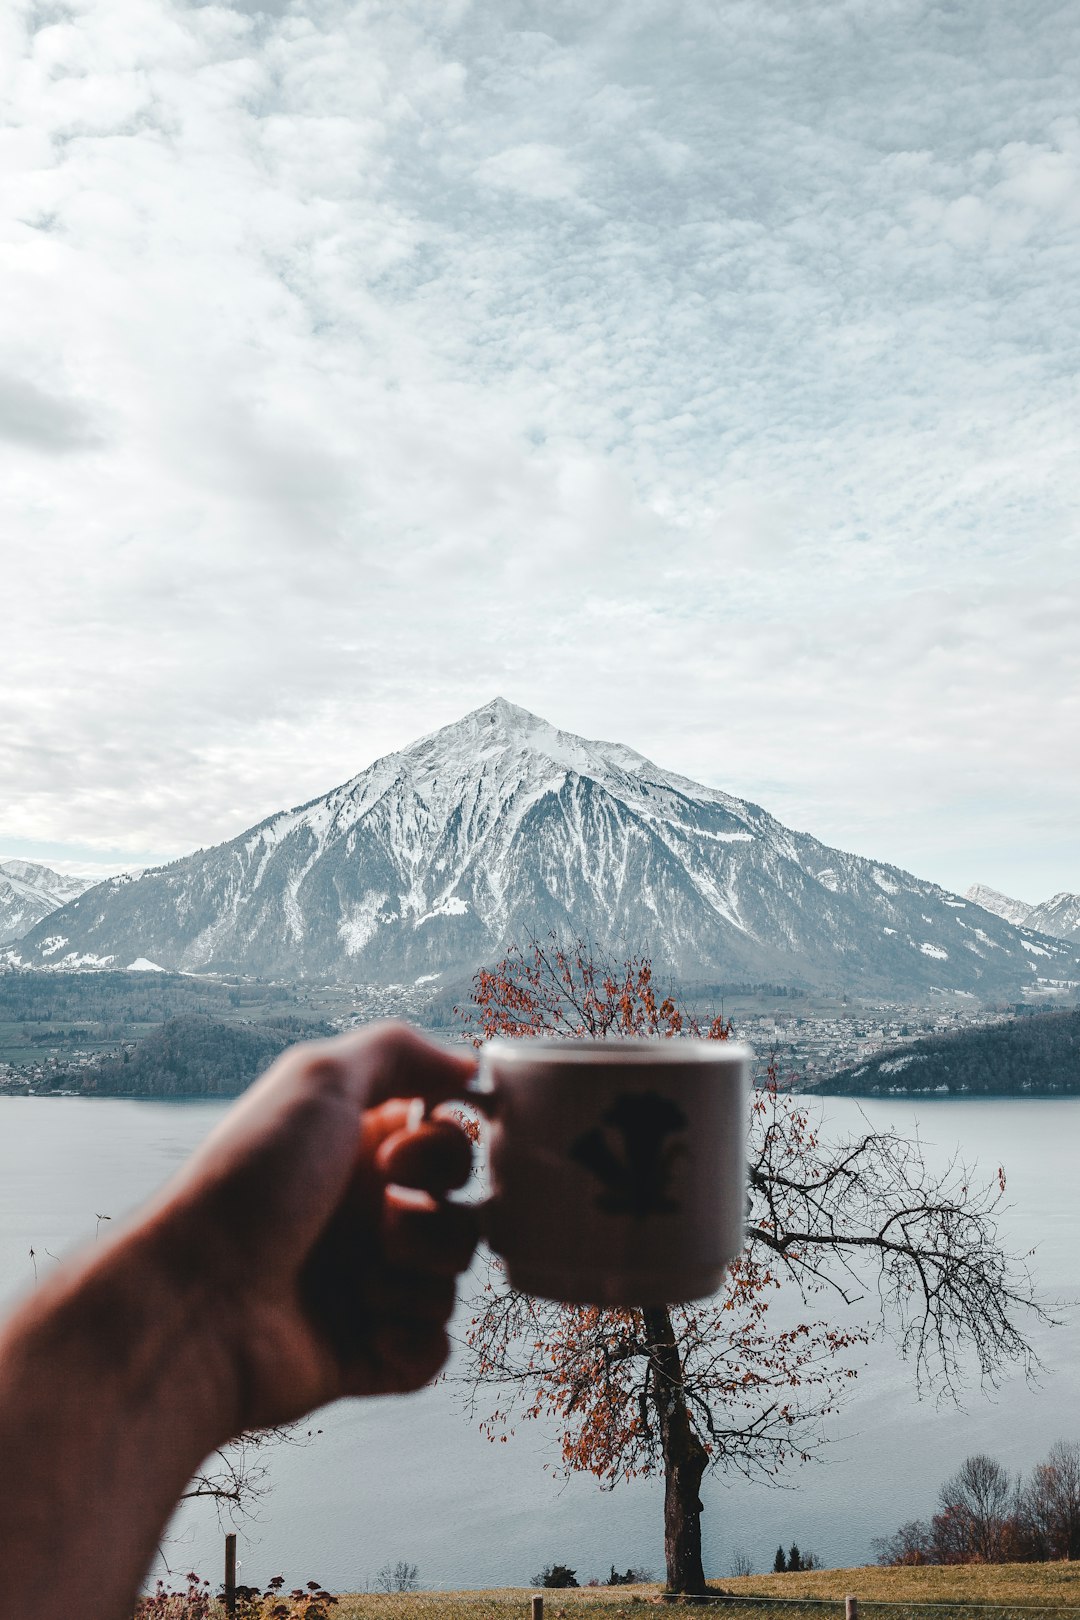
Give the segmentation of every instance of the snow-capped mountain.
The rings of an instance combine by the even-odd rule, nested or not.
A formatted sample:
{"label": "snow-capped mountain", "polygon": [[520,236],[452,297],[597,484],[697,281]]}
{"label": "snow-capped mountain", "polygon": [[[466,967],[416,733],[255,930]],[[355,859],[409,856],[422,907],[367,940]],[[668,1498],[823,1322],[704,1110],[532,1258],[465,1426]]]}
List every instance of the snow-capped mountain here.
{"label": "snow-capped mountain", "polygon": [[45,917],[75,898],[91,886],[90,880],[62,875],[41,864],[19,859],[0,861],[0,944],[17,939]]}
{"label": "snow-capped mountain", "polygon": [[986,885],[974,884],[966,890],[964,898],[1002,918],[1018,926],[1026,922],[1031,912],[1035,909],[1032,904],[1011,898]]}
{"label": "snow-capped mountain", "polygon": [[1029,928],[1051,937],[1068,941],[1080,940],[1080,895],[1062,892],[1037,905],[1012,899],[984,885],[976,884],[967,890],[965,897],[1006,920]]}
{"label": "snow-capped mountain", "polygon": [[661,769],[626,746],[575,737],[498,698],[459,721],[381,760],[321,798],[269,818],[229,842],[143,874],[102,883],[29,932],[12,958],[29,965],[125,967],[139,957],[170,968],[334,977],[386,983],[471,970],[529,935],[582,933],[618,949],[642,950],[686,980],[802,983],[916,996],[936,987],[1011,997],[1039,979],[1080,978],[1075,949],[1025,930],[890,865],[845,854],[783,826],[761,808]]}
{"label": "snow-capped mountain", "polygon": [[1073,942],[1080,941],[1080,895],[1066,892],[1061,892],[1033,908],[1025,921],[1026,925],[1052,937]]}

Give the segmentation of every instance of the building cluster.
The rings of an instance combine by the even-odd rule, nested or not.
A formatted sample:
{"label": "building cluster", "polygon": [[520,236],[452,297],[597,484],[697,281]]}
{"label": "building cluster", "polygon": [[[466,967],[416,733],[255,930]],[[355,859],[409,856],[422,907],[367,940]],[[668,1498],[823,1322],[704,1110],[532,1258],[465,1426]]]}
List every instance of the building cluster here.
{"label": "building cluster", "polygon": [[783,1012],[749,1015],[736,1020],[736,1032],[754,1051],[754,1081],[763,1084],[772,1066],[778,1083],[782,1088],[797,1089],[814,1085],[889,1048],[906,1046],[917,1040],[954,1033],[971,1026],[998,1021],[1012,1014],[1013,1009],[998,1012],[974,1004],[970,1007],[954,1007],[940,1010],[892,1004],[833,1013]]}
{"label": "building cluster", "polygon": [[79,1095],[78,1089],[73,1087],[58,1088],[55,1084],[55,1076],[60,1073],[67,1077],[76,1071],[93,1068],[101,1055],[99,1051],[76,1050],[39,1056],[17,1064],[0,1060],[0,1095]]}

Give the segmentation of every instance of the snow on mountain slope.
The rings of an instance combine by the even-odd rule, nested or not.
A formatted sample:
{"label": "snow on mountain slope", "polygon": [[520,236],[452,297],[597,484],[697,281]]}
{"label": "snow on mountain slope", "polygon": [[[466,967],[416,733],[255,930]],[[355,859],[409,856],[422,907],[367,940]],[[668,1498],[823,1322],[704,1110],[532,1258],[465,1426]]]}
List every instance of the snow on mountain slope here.
{"label": "snow on mountain slope", "polygon": [[29,965],[120,966],[141,956],[165,967],[336,977],[386,983],[472,969],[528,935],[584,933],[617,949],[648,950],[661,965],[690,980],[799,983],[917,995],[936,987],[1012,997],[1041,978],[1080,978],[1075,951],[1035,934],[1033,951],[1012,925],[898,869],[837,851],[783,826],[759,807],[662,769],[624,745],[584,740],[500,699],[375,764],[326,795],[267,819],[229,842],[129,880],[115,879],[88,892],[20,940],[16,958]]}
{"label": "snow on mountain slope", "polygon": [[0,861],[0,944],[17,939],[45,917],[69,902],[91,886],[89,880],[61,875],[41,864],[19,859]]}
{"label": "snow on mountain slope", "polygon": [[1011,899],[984,885],[972,885],[965,897],[1006,920],[1059,940],[1072,941],[1080,940],[1080,895],[1062,892],[1037,905]]}
{"label": "snow on mountain slope", "polygon": [[1033,908],[1026,921],[1028,926],[1053,937],[1067,941],[1080,941],[1080,895],[1061,891],[1048,900]]}
{"label": "snow on mountain slope", "polygon": [[1035,908],[1029,903],[1008,897],[988,886],[981,884],[974,884],[965,892],[965,898],[986,910],[1003,919],[1018,926],[1026,923]]}

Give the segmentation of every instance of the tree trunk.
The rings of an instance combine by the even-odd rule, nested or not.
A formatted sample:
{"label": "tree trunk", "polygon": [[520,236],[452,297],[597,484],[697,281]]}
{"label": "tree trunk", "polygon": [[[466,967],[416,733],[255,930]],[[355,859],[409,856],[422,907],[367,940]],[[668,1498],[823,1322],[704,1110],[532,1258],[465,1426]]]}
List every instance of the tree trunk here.
{"label": "tree trunk", "polygon": [[665,1477],[665,1553],[667,1589],[672,1592],[698,1594],[706,1592],[701,1552],[701,1514],[700,1485],[708,1460],[704,1446],[695,1433],[690,1420],[683,1377],[683,1368],[669,1312],[666,1307],[647,1307],[643,1314],[650,1361],[650,1395],[659,1425]]}

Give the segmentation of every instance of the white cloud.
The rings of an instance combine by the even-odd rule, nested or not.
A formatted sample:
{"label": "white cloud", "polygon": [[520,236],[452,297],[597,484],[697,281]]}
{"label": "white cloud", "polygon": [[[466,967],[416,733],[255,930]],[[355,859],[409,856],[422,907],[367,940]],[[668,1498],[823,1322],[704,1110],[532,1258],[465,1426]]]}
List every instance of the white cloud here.
{"label": "white cloud", "polygon": [[204,844],[327,785],[499,690],[584,734],[618,736],[672,766],[752,796],[810,829],[963,886],[975,878],[1026,894],[1080,886],[1071,839],[1080,801],[1080,761],[1060,740],[1075,733],[1077,427],[1073,353],[1080,328],[1077,85],[1080,16],[1048,1],[965,24],[906,0],[714,6],[660,0],[544,7],[290,5],[274,11],[144,0],[70,0],[42,26],[14,6],[0,20],[1,167],[10,204],[0,223],[0,528],[8,609],[0,684],[0,839],[146,856]]}
{"label": "white cloud", "polygon": [[528,142],[504,150],[480,163],[474,172],[478,183],[541,201],[564,201],[576,197],[581,186],[582,174],[580,168],[569,160],[565,152],[548,143]]}

